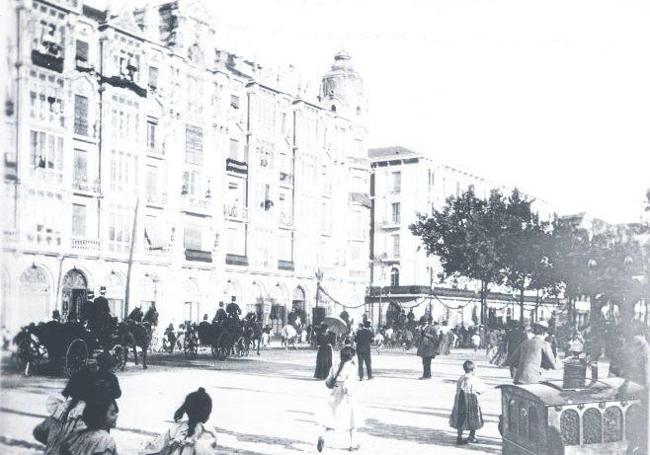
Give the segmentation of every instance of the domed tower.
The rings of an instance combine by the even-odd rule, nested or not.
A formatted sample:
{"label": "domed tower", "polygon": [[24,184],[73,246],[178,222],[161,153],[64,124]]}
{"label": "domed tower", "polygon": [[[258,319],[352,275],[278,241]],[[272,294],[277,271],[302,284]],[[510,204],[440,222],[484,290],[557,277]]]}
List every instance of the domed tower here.
{"label": "domed tower", "polygon": [[330,110],[334,111],[347,118],[352,119],[365,115],[365,110],[366,106],[364,97],[363,80],[353,67],[350,61],[351,59],[348,53],[344,51],[339,51],[335,56],[330,70],[322,77],[320,99],[322,104]]}

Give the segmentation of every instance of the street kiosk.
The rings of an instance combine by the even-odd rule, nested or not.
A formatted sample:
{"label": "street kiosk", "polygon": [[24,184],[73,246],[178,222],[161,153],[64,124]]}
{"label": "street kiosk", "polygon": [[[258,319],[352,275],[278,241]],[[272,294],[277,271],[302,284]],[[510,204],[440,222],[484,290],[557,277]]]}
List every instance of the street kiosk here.
{"label": "street kiosk", "polygon": [[643,411],[641,401],[643,391],[641,386],[617,377],[585,381],[582,387],[567,388],[567,381],[552,381],[526,385],[501,385],[502,399],[502,414],[499,425],[503,440],[502,453],[508,455],[613,454],[634,453],[633,447],[637,446],[645,433]]}

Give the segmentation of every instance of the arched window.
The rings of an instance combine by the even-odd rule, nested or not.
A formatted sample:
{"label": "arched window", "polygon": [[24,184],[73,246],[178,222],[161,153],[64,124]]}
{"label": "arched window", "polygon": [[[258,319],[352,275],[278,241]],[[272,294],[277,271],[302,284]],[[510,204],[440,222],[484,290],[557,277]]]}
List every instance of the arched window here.
{"label": "arched window", "polygon": [[601,443],[602,439],[602,417],[600,411],[594,407],[586,410],[583,416],[584,444],[592,444]]}
{"label": "arched window", "polygon": [[21,326],[31,322],[46,320],[49,316],[48,311],[51,288],[51,283],[44,269],[36,265],[32,265],[23,272],[19,280],[19,288],[18,286],[20,307],[13,322],[16,326]]}
{"label": "arched window", "polygon": [[603,418],[604,426],[604,442],[614,442],[622,440],[623,436],[623,417],[621,409],[614,406],[610,406],[605,410]]}
{"label": "arched window", "polygon": [[392,287],[396,287],[399,286],[399,270],[395,267],[391,269],[391,285]]}
{"label": "arched window", "polygon": [[573,445],[580,445],[580,420],[578,412],[572,409],[568,409],[563,411],[560,417],[560,433],[564,444],[568,446]]}

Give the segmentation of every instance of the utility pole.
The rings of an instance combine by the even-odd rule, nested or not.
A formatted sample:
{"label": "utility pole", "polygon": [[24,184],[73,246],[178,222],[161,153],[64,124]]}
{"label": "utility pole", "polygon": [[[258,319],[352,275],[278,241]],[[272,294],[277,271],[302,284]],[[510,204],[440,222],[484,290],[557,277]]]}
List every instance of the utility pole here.
{"label": "utility pole", "polygon": [[126,280],[125,297],[125,317],[129,315],[130,283],[131,285],[131,274],[133,262],[133,258],[135,243],[136,232],[138,211],[139,209],[139,196],[137,196],[133,219],[132,229],[131,236],[129,256]]}

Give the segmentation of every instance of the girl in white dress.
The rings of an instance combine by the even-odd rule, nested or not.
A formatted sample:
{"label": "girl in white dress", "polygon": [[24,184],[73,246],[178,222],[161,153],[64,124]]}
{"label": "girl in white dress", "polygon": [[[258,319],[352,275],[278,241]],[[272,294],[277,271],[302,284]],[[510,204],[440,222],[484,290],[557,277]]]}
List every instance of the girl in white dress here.
{"label": "girl in white dress", "polygon": [[317,448],[320,453],[323,449],[325,444],[325,435],[326,431],[343,430],[349,433],[349,451],[358,450],[359,446],[355,441],[355,431],[361,424],[361,419],[353,397],[353,393],[356,379],[355,350],[348,345],[340,350],[340,362],[333,365],[325,382],[330,391],[328,401],[321,418],[322,431],[318,439]]}

